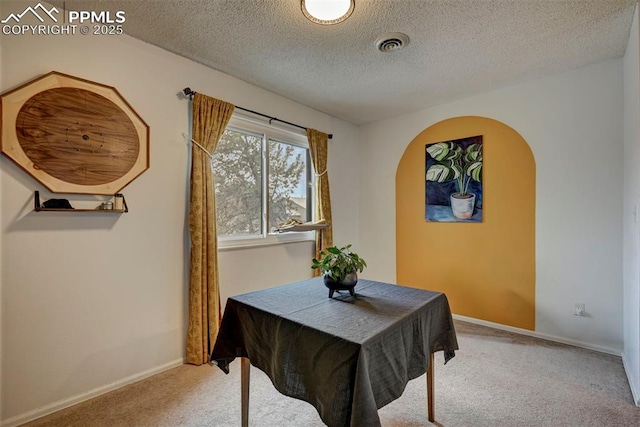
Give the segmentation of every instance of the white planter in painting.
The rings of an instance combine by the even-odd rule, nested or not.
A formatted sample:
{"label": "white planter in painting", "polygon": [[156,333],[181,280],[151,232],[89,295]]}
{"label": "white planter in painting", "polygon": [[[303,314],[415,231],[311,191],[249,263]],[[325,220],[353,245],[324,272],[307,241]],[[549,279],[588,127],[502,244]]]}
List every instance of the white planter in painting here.
{"label": "white planter in painting", "polygon": [[475,204],[476,195],[469,193],[464,194],[458,193],[452,193],[450,196],[451,206],[454,216],[459,219],[469,219],[473,215]]}

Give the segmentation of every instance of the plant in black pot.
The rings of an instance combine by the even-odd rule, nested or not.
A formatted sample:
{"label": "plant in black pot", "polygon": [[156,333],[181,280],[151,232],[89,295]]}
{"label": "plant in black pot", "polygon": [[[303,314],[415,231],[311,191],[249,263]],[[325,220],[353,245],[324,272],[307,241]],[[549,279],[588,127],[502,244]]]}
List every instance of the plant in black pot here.
{"label": "plant in black pot", "polygon": [[358,280],[357,273],[362,272],[367,265],[364,259],[350,250],[351,243],[341,248],[334,246],[328,248],[320,252],[320,260],[313,258],[312,269],[320,269],[324,275],[324,284],[329,290],[329,298],[332,297],[335,291],[348,290],[351,296],[354,296],[354,288]]}

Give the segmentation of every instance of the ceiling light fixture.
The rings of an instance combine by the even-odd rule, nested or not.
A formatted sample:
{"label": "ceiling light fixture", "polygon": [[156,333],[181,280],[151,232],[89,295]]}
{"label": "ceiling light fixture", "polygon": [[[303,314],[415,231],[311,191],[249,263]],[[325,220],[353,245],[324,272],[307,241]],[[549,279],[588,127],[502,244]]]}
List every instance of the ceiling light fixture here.
{"label": "ceiling light fixture", "polygon": [[312,22],[324,25],[330,25],[337,24],[347,19],[353,13],[355,0],[301,0],[301,6],[303,14]]}

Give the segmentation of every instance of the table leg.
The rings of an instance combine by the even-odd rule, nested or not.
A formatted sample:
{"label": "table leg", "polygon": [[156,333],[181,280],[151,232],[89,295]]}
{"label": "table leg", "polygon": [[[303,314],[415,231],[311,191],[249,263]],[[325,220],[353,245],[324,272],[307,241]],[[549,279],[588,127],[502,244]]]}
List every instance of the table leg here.
{"label": "table leg", "polygon": [[241,360],[241,427],[248,427],[249,405],[249,396],[250,374],[250,362],[248,358],[242,357]]}
{"label": "table leg", "polygon": [[429,358],[429,364],[427,374],[427,393],[428,415],[428,420],[433,423],[435,419],[434,404],[434,353],[430,353]]}

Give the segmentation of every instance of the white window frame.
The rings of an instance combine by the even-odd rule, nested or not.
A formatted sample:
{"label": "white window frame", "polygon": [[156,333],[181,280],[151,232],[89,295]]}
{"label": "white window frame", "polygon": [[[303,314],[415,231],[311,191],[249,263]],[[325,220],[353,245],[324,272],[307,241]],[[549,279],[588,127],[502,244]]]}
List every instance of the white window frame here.
{"label": "white window frame", "polygon": [[[262,214],[263,232],[261,236],[254,235],[244,236],[218,236],[218,249],[224,250],[281,244],[306,241],[315,241],[315,231],[301,232],[273,233],[267,229],[269,226],[267,218],[268,206],[268,144],[270,139],[304,148],[309,149],[308,141],[306,135],[276,127],[257,119],[234,113],[226,129],[243,132],[263,135],[262,150],[262,170],[263,174],[262,185]],[[309,166],[311,170],[309,185],[311,189],[310,193],[311,199],[311,214],[312,220],[316,220],[316,206],[315,193],[316,177],[313,166],[309,157]]]}

